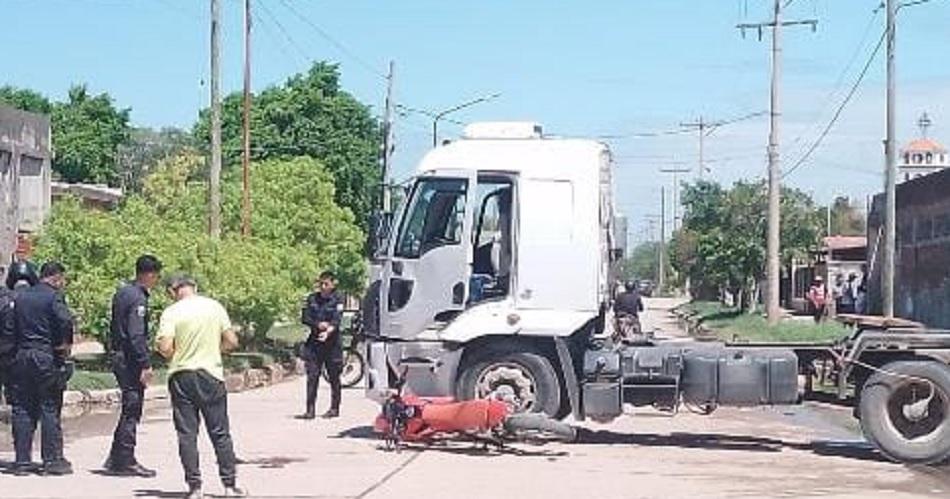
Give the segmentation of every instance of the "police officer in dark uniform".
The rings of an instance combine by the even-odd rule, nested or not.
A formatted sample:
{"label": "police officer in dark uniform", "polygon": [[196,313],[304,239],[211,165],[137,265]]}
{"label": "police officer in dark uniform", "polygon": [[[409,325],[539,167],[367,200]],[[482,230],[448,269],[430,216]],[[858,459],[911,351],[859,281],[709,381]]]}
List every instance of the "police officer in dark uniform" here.
{"label": "police officer in dark uniform", "polygon": [[308,295],[302,314],[301,322],[310,328],[310,333],[302,349],[302,356],[305,361],[307,375],[306,412],[297,418],[304,419],[313,419],[315,415],[315,408],[321,371],[326,370],[331,389],[331,401],[329,410],[323,414],[324,419],[339,417],[341,394],[340,376],[343,364],[342,341],[340,334],[340,322],[342,310],[342,301],[336,290],[336,277],[332,272],[326,271],[321,273],[316,283],[317,291]]}
{"label": "police officer in dark uniform", "polygon": [[14,325],[14,302],[18,289],[35,285],[38,281],[38,277],[32,264],[25,261],[15,261],[7,272],[6,287],[0,287],[0,387],[3,391],[4,399],[8,404],[12,403],[12,392],[10,388],[11,376],[10,370],[16,353],[16,343]]}
{"label": "police officer in dark uniform", "polygon": [[151,255],[141,255],[136,262],[136,280],[123,286],[113,295],[110,329],[110,350],[112,354],[113,371],[121,391],[121,413],[115,429],[111,450],[104,467],[107,474],[122,476],[154,477],[156,472],[141,465],[135,458],[136,430],[143,412],[144,392],[152,377],[148,332],[149,320],[149,291],[159,282],[162,265],[158,259]]}
{"label": "police officer in dark uniform", "polygon": [[65,286],[65,269],[59,262],[48,262],[41,267],[39,284],[19,291],[14,301],[14,325],[17,353],[12,367],[14,400],[11,417],[13,429],[15,453],[14,473],[24,474],[35,470],[32,461],[32,444],[37,422],[41,424],[41,452],[43,463],[42,471],[48,475],[72,474],[72,467],[63,454],[63,438],[60,419],[64,392],[71,371],[67,361],[73,340],[73,318],[65,302],[62,291]]}

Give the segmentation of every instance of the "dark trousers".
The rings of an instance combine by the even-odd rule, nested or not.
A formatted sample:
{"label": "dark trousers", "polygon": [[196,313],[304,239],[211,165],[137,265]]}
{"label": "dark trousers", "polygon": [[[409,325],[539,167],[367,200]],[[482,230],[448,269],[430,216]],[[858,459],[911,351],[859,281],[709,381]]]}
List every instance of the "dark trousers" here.
{"label": "dark trousers", "polygon": [[322,370],[326,370],[331,390],[330,410],[339,411],[341,400],[341,385],[340,378],[343,361],[342,348],[334,346],[313,346],[309,348],[310,357],[304,360],[307,374],[306,408],[307,412],[314,413]]}
{"label": "dark trousers", "polygon": [[234,486],[236,479],[236,461],[230,432],[227,405],[227,391],[224,383],[206,372],[200,371],[184,371],[176,373],[169,379],[169,388],[173,409],[173,420],[178,437],[179,455],[184,471],[186,483],[191,487],[201,486],[201,478],[197,442],[200,420],[204,419],[206,429],[215,451],[221,480],[225,487]]}
{"label": "dark trousers", "polygon": [[26,350],[18,353],[12,370],[13,378],[11,389],[12,398],[11,419],[15,451],[15,463],[19,465],[31,463],[33,438],[38,423],[41,428],[41,456],[44,463],[50,463],[63,460],[63,437],[60,418],[63,401],[63,389],[56,363],[52,354],[35,350]]}
{"label": "dark trousers", "polygon": [[112,445],[109,458],[112,467],[119,468],[130,466],[137,462],[135,458],[136,434],[137,426],[142,418],[144,394],[145,389],[140,380],[142,370],[137,366],[127,364],[125,355],[118,353],[113,357],[113,369],[121,394],[121,412],[114,432]]}

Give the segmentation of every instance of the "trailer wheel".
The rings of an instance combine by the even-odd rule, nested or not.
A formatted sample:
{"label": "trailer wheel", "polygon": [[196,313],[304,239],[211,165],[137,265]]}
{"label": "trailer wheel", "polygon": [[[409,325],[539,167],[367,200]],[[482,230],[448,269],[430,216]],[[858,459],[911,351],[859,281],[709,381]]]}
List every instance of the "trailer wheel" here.
{"label": "trailer wheel", "polygon": [[548,359],[541,355],[532,352],[518,351],[508,348],[488,348],[477,354],[462,370],[457,386],[457,396],[461,399],[476,399],[493,398],[506,401],[512,406],[514,412],[542,412],[554,418],[561,406],[560,388],[557,375]]}
{"label": "trailer wheel", "polygon": [[950,366],[932,361],[899,361],[888,364],[869,378],[860,395],[859,411],[862,429],[869,441],[876,445],[883,454],[894,460],[906,463],[930,464],[942,461],[950,457]]}

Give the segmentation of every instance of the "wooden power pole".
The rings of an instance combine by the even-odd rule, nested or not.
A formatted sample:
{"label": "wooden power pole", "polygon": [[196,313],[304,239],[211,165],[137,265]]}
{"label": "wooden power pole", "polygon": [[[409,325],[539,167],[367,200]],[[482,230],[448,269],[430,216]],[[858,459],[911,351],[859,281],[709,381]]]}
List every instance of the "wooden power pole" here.
{"label": "wooden power pole", "polygon": [[894,317],[895,254],[896,244],[896,175],[895,134],[896,112],[895,89],[895,45],[897,0],[886,0],[887,15],[886,28],[886,92],[885,185],[885,199],[884,236],[882,282],[882,295],[883,315],[888,318]]}
{"label": "wooden power pole", "polygon": [[763,28],[772,27],[772,63],[770,97],[770,128],[768,148],[768,206],[767,259],[766,271],[767,279],[766,309],[769,325],[778,324],[781,315],[780,298],[780,213],[781,166],[779,150],[779,129],[781,113],[781,87],[782,51],[781,36],[783,27],[793,25],[810,25],[814,31],[818,20],[782,21],[783,0],[774,0],[773,9],[773,18],[771,22],[752,24],[741,24],[737,26],[744,34],[746,29],[757,29],[761,39]]}
{"label": "wooden power pole", "polygon": [[393,212],[390,188],[390,180],[392,165],[392,154],[394,147],[394,136],[393,125],[394,107],[395,103],[393,98],[394,62],[390,60],[387,78],[387,88],[385,100],[385,105],[383,125],[383,141],[380,160],[382,173],[381,186],[381,203],[382,212],[386,214]]}
{"label": "wooden power pole", "polygon": [[251,70],[250,66],[251,52],[251,0],[244,0],[244,63],[243,86],[243,143],[242,166],[242,204],[241,235],[246,238],[250,235],[251,217],[250,178],[250,118],[251,96]]}
{"label": "wooden power pole", "polygon": [[209,234],[214,239],[219,239],[221,232],[221,218],[220,183],[222,158],[221,147],[221,109],[219,89],[220,66],[219,61],[220,25],[220,0],[211,0],[211,99],[211,154],[210,177],[209,181],[210,187]]}

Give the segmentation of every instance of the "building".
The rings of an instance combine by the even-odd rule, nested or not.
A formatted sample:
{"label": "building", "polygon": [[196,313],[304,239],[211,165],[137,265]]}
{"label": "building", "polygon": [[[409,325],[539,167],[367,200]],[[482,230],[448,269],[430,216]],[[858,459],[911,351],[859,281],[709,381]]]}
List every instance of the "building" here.
{"label": "building", "polygon": [[806,295],[810,288],[815,276],[822,276],[829,285],[833,285],[839,275],[846,281],[852,273],[859,279],[864,274],[867,255],[867,238],[863,236],[828,236],[823,238],[821,247],[813,252],[810,259],[794,260],[783,273],[783,291],[785,308],[801,313],[807,313],[808,309]]}
{"label": "building", "polygon": [[51,199],[51,174],[50,121],[49,116],[21,111],[10,107],[0,106],[0,264],[5,270],[6,264],[18,249],[18,242],[23,241],[22,234],[37,231],[49,212]]}
{"label": "building", "polygon": [[[950,169],[944,169],[923,177],[914,178],[897,186],[896,211],[895,294],[895,315],[921,322],[931,327],[950,328]],[[869,284],[869,303],[875,313],[881,313],[881,264],[882,260],[884,193],[874,197],[868,220],[868,236],[869,246],[868,263],[871,273]]]}
{"label": "building", "polygon": [[898,161],[898,181],[906,181],[943,170],[950,167],[950,152],[936,141],[928,137],[928,130],[932,125],[932,121],[925,112],[918,121],[918,126],[921,131],[920,137],[912,141],[905,147],[900,150]]}

